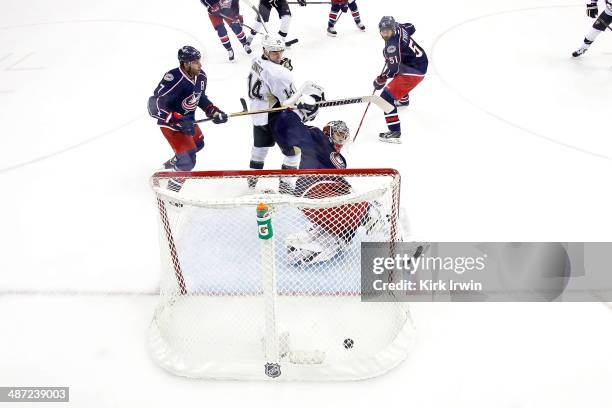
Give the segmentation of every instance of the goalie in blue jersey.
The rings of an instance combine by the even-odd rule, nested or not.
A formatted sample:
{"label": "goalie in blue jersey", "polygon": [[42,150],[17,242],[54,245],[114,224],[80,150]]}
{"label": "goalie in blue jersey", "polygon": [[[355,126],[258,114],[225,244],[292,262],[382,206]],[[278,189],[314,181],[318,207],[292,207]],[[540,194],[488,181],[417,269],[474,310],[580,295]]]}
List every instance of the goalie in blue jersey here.
{"label": "goalie in blue jersey", "polygon": [[[289,262],[294,265],[305,265],[328,261],[349,247],[359,227],[363,226],[367,234],[382,220],[387,220],[381,215],[380,206],[374,201],[370,202],[364,201],[323,208],[305,208],[301,210],[311,226],[304,231],[291,234],[284,239]],[[350,132],[344,121],[330,121],[322,129],[304,124],[303,119],[313,119],[316,115],[316,103],[310,110],[303,96],[300,111],[296,112],[289,110],[284,111],[274,116],[270,124],[279,144],[291,146],[300,153],[300,169],[346,169],[347,163],[340,151],[350,139]],[[293,196],[315,199],[329,198],[353,194],[353,188],[344,176],[336,175],[325,175],[318,177],[306,176],[298,177],[292,190]]]}

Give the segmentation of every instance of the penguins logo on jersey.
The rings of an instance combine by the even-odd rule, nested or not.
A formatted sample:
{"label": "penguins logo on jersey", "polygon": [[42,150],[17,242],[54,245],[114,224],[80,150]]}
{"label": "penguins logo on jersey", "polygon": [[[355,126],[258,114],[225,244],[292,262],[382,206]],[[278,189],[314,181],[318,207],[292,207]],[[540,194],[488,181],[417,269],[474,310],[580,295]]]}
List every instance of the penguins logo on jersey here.
{"label": "penguins logo on jersey", "polygon": [[187,111],[191,111],[195,110],[198,104],[201,94],[202,93],[195,93],[190,96],[184,99],[182,102],[181,106]]}

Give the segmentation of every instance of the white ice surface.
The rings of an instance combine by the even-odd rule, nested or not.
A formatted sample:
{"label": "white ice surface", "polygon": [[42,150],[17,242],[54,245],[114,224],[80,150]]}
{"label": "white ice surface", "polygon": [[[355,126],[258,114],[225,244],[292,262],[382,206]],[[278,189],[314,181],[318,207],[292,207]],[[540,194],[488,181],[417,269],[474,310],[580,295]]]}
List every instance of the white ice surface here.
{"label": "white ice surface", "polygon": [[[399,404],[417,407],[606,407],[612,404],[610,393],[603,390],[612,382],[612,314],[601,304],[420,304],[412,308],[420,337],[411,358],[389,375],[369,382],[338,384],[276,384],[189,381],[170,376],[153,365],[146,352],[145,334],[156,298],[148,294],[157,291],[159,264],[155,205],[146,179],[172,153],[146,110],[146,100],[165,71],[176,66],[175,51],[186,42],[203,49],[209,97],[226,111],[240,110],[239,97],[245,96],[248,59],[231,34],[238,60],[230,65],[199,1],[82,2],[73,0],[19,2],[4,0],[0,17],[0,181],[2,196],[0,203],[0,385],[71,385],[72,407],[182,406],[363,406]],[[612,108],[612,34],[605,32],[580,60],[569,57],[593,22],[585,17],[583,1],[518,0],[512,3],[486,0],[421,2],[358,0],[367,31],[360,34],[345,14],[337,25],[338,38],[326,37],[327,6],[296,7],[290,36],[301,40],[290,52],[297,81],[314,80],[324,86],[328,98],[368,94],[383,62],[376,24],[383,14],[416,24],[416,39],[430,55],[430,74],[413,92],[410,107],[401,111],[404,145],[378,143],[376,133],[385,130],[382,114],[371,108],[359,137],[346,153],[350,167],[395,167],[403,173],[402,204],[407,210],[414,237],[432,240],[609,241],[612,228],[610,178],[612,171],[612,144],[608,122]],[[207,146],[198,156],[198,169],[240,169],[248,166],[251,144],[250,120],[238,117],[224,126],[203,125]],[[316,124],[342,118],[355,130],[364,106],[323,110]],[[268,168],[280,166],[279,153],[272,151]],[[116,293],[112,296],[67,294],[77,292]]]}

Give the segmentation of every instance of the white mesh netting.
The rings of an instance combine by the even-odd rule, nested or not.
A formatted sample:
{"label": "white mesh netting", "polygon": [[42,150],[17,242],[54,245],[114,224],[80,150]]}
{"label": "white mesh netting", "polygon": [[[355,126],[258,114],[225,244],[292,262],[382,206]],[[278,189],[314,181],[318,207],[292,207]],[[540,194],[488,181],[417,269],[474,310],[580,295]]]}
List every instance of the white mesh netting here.
{"label": "white mesh netting", "polygon": [[[399,221],[399,174],[392,170],[326,170],[316,171],[157,173],[151,178],[160,214],[160,237],[162,266],[160,298],[150,329],[151,350],[156,363],[176,374],[199,378],[336,380],[366,378],[384,373],[406,357],[413,335],[413,328],[407,306],[402,303],[361,302],[360,247],[361,242],[387,242],[392,252],[393,242],[400,240]],[[266,216],[271,219],[272,239],[260,239],[256,209],[259,203],[267,204]],[[184,182],[179,193],[167,188],[170,178]],[[255,189],[247,187],[247,179],[258,180]],[[280,180],[291,189],[279,194]]]}

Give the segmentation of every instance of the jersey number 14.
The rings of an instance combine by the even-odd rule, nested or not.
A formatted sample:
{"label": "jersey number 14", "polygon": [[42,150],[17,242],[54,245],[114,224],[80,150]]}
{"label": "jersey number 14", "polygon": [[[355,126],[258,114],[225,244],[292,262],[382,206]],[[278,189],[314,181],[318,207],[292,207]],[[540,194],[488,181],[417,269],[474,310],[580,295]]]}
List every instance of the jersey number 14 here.
{"label": "jersey number 14", "polygon": [[251,73],[248,78],[248,95],[250,99],[257,99],[262,100],[264,99],[261,93],[262,81],[258,78],[253,84],[253,74]]}

